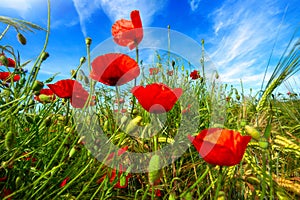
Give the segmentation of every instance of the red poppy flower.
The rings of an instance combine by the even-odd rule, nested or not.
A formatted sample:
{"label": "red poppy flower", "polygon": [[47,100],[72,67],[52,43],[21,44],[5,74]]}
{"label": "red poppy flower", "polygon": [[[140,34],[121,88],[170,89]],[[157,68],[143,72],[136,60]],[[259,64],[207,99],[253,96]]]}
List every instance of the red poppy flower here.
{"label": "red poppy flower", "polygon": [[248,143],[251,139],[251,136],[243,136],[238,132],[232,130],[217,128],[209,128],[211,129],[206,129],[200,132],[196,137],[188,136],[190,140],[193,144],[201,156],[207,163],[215,165],[226,166],[232,166],[240,163],[242,159]]}
{"label": "red poppy flower", "polygon": [[61,182],[60,187],[60,188],[64,187],[66,185],[70,178],[68,177],[67,177]]}
{"label": "red poppy flower", "polygon": [[39,91],[39,95],[38,95],[33,98],[37,101],[38,101],[42,103],[48,103],[54,101],[56,98],[52,90],[50,89],[42,89]]}
{"label": "red poppy flower", "polygon": [[[122,168],[122,165],[120,165],[120,169],[118,173],[118,178],[119,178],[118,182],[114,185],[114,188],[118,188],[122,189],[123,188],[127,188],[128,184],[128,181],[131,176],[132,175],[128,174],[124,177],[123,173],[120,171],[124,171],[126,170]],[[100,184],[108,175],[109,179],[109,182],[112,183],[114,182],[117,176],[117,171],[116,169],[112,169],[112,171],[106,175],[102,176],[101,178],[97,180],[97,184]],[[123,179],[125,178],[125,180],[121,180]]]}
{"label": "red poppy flower", "polygon": [[72,97],[74,82],[75,84],[75,80],[67,79],[63,80],[61,80],[53,84],[47,84],[47,85],[58,97],[63,98],[70,98]]}
{"label": "red poppy flower", "polygon": [[90,75],[91,78],[104,84],[111,86],[119,86],[124,84],[136,78],[140,73],[140,69],[136,61],[130,57],[124,54],[116,53],[110,53],[108,54],[102,55],[93,60],[92,65],[92,69]]}
{"label": "red poppy flower", "polygon": [[155,75],[159,73],[159,68],[149,68],[150,75]]}
{"label": "red poppy flower", "polygon": [[13,83],[14,82],[19,81],[20,79],[20,75],[17,74],[15,75],[11,74],[13,73],[7,72],[0,72],[0,80],[10,82],[11,80],[11,76],[13,75]]}
{"label": "red poppy flower", "polygon": [[8,62],[7,67],[13,67],[13,69],[16,65],[15,61],[13,59],[9,58],[7,58]]}
{"label": "red poppy flower", "polygon": [[173,107],[177,101],[178,99],[182,94],[182,89],[180,88],[170,89],[168,86],[161,83],[153,83],[155,84],[150,84],[145,87],[141,86],[137,86],[132,89],[131,91],[135,97],[136,97],[143,108],[149,112],[158,114],[170,111]]}
{"label": "red poppy flower", "polygon": [[[126,146],[124,147],[119,149],[117,155],[119,156],[123,154],[128,150],[128,146]],[[111,153],[110,154],[107,158],[107,160],[110,160],[114,157],[115,153],[113,152]]]}
{"label": "red poppy flower", "polygon": [[190,77],[194,80],[195,80],[201,77],[199,73],[199,71],[195,70],[190,73]]}
{"label": "red poppy flower", "polygon": [[0,182],[5,182],[7,180],[7,176],[3,176],[5,177],[0,177]]}
{"label": "red poppy flower", "polygon": [[112,27],[112,34],[116,43],[121,46],[128,46],[131,51],[134,48],[142,41],[143,35],[142,23],[139,12],[138,10],[135,10],[131,12],[130,16],[131,20],[122,19],[115,22]]}
{"label": "red poppy flower", "polygon": [[[12,195],[12,191],[10,189],[6,188],[4,188],[2,192],[3,192],[1,195],[1,197],[6,197],[10,195],[11,193]],[[7,200],[12,200],[12,197],[8,197],[10,198],[7,198]]]}
{"label": "red poppy flower", "polygon": [[[75,108],[83,108],[88,100],[89,94],[82,86],[79,82],[75,81],[74,84],[73,88],[73,92],[71,100],[71,105]],[[92,98],[89,103],[89,105],[95,105],[93,101],[94,101],[95,97],[92,97]]]}
{"label": "red poppy flower", "polygon": [[[80,83],[77,81],[69,79],[65,79],[67,80],[61,80],[53,84],[47,84],[47,85],[58,97],[63,98],[67,98],[71,99],[71,105],[76,108],[82,108],[85,106],[86,102],[88,99],[89,93],[82,87],[81,83]],[[93,105],[93,102],[92,102],[88,105]]]}

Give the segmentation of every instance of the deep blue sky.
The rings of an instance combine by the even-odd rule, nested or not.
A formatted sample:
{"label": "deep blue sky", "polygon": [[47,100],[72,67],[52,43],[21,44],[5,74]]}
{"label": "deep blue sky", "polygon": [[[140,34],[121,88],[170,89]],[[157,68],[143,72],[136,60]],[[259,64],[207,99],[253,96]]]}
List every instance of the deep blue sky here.
{"label": "deep blue sky", "polygon": [[[39,79],[45,79],[55,73],[60,72],[58,79],[67,78],[71,69],[75,69],[81,56],[86,56],[85,36],[93,38],[92,49],[102,42],[111,37],[111,26],[117,20],[122,18],[129,19],[130,10],[139,9],[144,27],[157,27],[166,28],[169,24],[172,29],[185,35],[200,43],[201,39],[205,40],[206,55],[218,70],[222,81],[231,84],[238,84],[242,80],[246,88],[259,88],[262,82],[263,72],[267,65],[273,45],[276,44],[270,64],[270,69],[267,76],[270,75],[279,58],[296,29],[300,24],[300,0],[285,1],[281,0],[227,0],[221,1],[211,0],[109,0],[53,0],[51,7],[51,30],[49,44],[47,50],[50,54],[50,58],[43,63]],[[1,15],[25,19],[46,28],[47,16],[47,0],[1,0],[0,9]],[[16,33],[12,28],[0,42],[1,45],[12,44],[21,54],[22,62],[36,58],[42,47],[46,32],[40,31],[33,33],[28,32],[24,33],[28,41],[26,46],[20,45],[16,40]],[[299,75],[295,75],[290,81],[299,80]],[[5,26],[0,24],[0,31],[4,30]],[[299,87],[293,89],[299,92]],[[201,52],[198,53],[200,60]]]}

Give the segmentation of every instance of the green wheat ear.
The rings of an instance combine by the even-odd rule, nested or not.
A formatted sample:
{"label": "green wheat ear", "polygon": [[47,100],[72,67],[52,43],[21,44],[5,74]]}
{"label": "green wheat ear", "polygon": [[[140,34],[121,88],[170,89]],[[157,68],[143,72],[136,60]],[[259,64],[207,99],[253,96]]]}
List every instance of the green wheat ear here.
{"label": "green wheat ear", "polygon": [[29,22],[22,20],[14,18],[12,18],[4,16],[0,16],[0,22],[4,23],[10,26],[13,26],[16,30],[27,31],[33,32],[33,29],[38,30],[42,30],[46,31],[45,29],[37,25],[30,22]]}
{"label": "green wheat ear", "polygon": [[[291,39],[287,47],[277,65],[271,76],[261,97],[256,108],[256,111],[259,112],[263,109],[266,102],[267,102],[268,98],[274,90],[286,80],[300,70],[300,39],[298,39],[296,43],[293,46],[289,53],[286,55],[287,50],[289,49],[292,44],[295,34],[294,35]],[[295,33],[297,32],[296,30]]]}

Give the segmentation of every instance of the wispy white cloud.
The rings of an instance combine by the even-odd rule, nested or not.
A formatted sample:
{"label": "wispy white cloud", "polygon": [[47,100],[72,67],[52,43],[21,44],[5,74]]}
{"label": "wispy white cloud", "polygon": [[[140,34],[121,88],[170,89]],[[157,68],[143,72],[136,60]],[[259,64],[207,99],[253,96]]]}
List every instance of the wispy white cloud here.
{"label": "wispy white cloud", "polygon": [[[209,40],[213,49],[210,49],[210,57],[216,65],[219,71],[221,76],[225,82],[235,82],[239,83],[241,78],[250,85],[252,84],[256,86],[262,82],[264,70],[267,65],[269,57],[271,53],[273,44],[277,39],[279,47],[281,47],[283,40],[286,41],[287,33],[277,35],[281,23],[281,19],[285,11],[285,6],[279,6],[277,1],[264,0],[259,2],[253,0],[247,1],[238,0],[233,2],[228,0],[219,8],[212,13],[210,17],[213,21],[213,26],[214,38]],[[288,25],[286,23],[280,30],[285,30]]]}
{"label": "wispy white cloud", "polygon": [[[39,7],[42,3],[46,3],[45,2],[38,0],[1,0],[0,7],[0,9],[9,9],[13,10],[19,14],[20,16],[24,18],[28,16],[33,10],[33,9]],[[35,10],[38,11],[38,10],[39,9]]]}
{"label": "wispy white cloud", "polygon": [[201,1],[202,0],[189,0],[189,3],[192,11],[193,11],[197,10]]}
{"label": "wispy white cloud", "polygon": [[161,0],[154,0],[150,1],[144,0],[113,0],[115,1],[107,0],[73,0],[76,9],[78,13],[82,29],[82,31],[85,36],[87,35],[86,30],[85,24],[91,17],[94,13],[102,8],[103,12],[107,15],[112,22],[122,18],[130,19],[130,12],[133,10],[139,10],[142,20],[144,28],[145,27],[150,25],[153,19],[155,14],[161,10],[165,5],[167,1]]}

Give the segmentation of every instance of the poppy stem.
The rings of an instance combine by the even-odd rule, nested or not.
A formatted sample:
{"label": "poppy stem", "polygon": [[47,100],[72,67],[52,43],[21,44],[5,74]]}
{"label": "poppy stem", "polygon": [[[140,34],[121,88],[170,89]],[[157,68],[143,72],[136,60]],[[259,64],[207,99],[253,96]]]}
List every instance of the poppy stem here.
{"label": "poppy stem", "polygon": [[70,106],[70,99],[67,99],[67,107],[66,116],[65,125],[67,125],[69,120],[69,116]]}
{"label": "poppy stem", "polygon": [[222,179],[223,175],[222,170],[222,166],[220,166],[218,178],[217,187],[215,193],[214,200],[217,200],[219,195],[219,193],[221,186]]}
{"label": "poppy stem", "polygon": [[201,177],[198,178],[195,183],[184,192],[180,195],[180,198],[182,198],[194,188],[205,178],[208,173],[210,168],[209,169],[208,165],[205,171],[201,176]]}
{"label": "poppy stem", "polygon": [[[131,116],[133,116],[133,112],[135,107],[136,101],[136,99],[134,95],[132,95],[132,105],[131,112]],[[139,51],[137,43],[136,46],[136,61],[139,65]],[[137,84],[137,80],[135,77],[134,82],[134,86],[135,88]]]}

